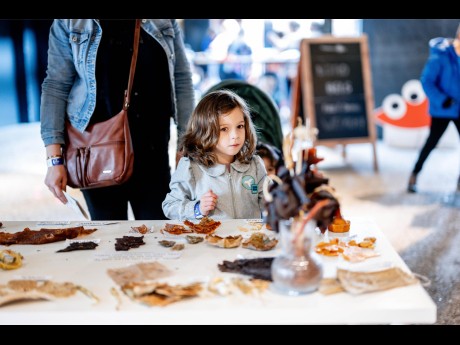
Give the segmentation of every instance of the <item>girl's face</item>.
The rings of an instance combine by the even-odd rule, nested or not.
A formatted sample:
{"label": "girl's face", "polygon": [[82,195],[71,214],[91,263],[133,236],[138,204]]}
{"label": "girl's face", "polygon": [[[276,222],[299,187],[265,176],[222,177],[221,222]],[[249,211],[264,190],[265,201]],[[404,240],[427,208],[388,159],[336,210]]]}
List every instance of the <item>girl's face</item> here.
{"label": "girl's face", "polygon": [[227,114],[219,116],[220,133],[218,142],[214,150],[220,164],[229,164],[233,162],[237,153],[241,150],[245,141],[245,125],[243,112],[237,107]]}

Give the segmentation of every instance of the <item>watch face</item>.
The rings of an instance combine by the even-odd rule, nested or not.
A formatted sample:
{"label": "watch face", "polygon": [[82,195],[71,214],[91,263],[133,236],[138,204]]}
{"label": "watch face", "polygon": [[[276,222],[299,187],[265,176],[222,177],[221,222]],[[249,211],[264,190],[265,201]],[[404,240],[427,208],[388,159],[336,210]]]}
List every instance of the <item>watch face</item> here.
{"label": "watch face", "polygon": [[201,213],[199,208],[200,202],[197,202],[195,205],[194,210],[195,218],[198,219],[199,219],[203,217]]}
{"label": "watch face", "polygon": [[49,167],[59,165],[63,165],[64,163],[64,161],[62,157],[52,157],[47,160],[47,166]]}

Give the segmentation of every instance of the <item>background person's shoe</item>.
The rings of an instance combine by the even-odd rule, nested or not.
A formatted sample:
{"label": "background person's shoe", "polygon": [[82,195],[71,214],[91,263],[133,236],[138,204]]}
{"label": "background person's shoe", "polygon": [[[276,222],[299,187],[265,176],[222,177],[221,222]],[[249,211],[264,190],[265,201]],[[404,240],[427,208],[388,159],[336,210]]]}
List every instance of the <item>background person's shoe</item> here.
{"label": "background person's shoe", "polygon": [[415,193],[417,192],[416,181],[416,176],[415,174],[411,174],[408,185],[407,190],[410,193]]}

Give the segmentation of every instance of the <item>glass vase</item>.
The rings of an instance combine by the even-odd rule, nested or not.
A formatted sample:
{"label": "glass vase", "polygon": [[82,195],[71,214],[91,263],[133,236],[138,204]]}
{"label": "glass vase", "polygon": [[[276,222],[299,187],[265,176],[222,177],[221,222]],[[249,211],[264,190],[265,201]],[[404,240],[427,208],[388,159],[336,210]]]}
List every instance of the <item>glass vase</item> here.
{"label": "glass vase", "polygon": [[323,270],[321,260],[317,254],[312,249],[312,238],[316,225],[316,221],[311,220],[302,226],[301,222],[291,220],[281,220],[279,226],[280,238],[282,253],[274,259],[271,267],[272,279],[273,280],[272,287],[274,290],[283,294],[294,296],[314,292],[318,287],[323,275]]}

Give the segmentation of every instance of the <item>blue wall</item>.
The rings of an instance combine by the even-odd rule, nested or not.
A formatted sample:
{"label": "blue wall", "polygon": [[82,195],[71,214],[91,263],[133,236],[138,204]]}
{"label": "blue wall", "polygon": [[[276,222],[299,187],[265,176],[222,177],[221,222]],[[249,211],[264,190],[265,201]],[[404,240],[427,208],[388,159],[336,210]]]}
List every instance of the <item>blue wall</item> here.
{"label": "blue wall", "polygon": [[391,93],[400,93],[404,83],[411,79],[419,79],[420,75],[429,53],[428,41],[435,37],[454,37],[459,24],[460,19],[363,19],[363,32],[368,35],[371,67],[375,106],[379,108],[384,97]]}
{"label": "blue wall", "polygon": [[11,38],[0,36],[0,108],[0,126],[17,123],[18,117],[18,110],[17,99],[15,89],[13,50],[13,46]]}
{"label": "blue wall", "polygon": [[49,30],[52,20],[0,20],[0,126],[4,125],[39,121],[40,87],[45,76],[47,59],[48,41]]}

